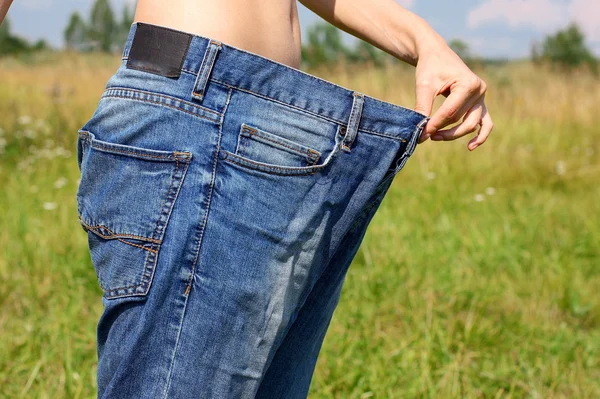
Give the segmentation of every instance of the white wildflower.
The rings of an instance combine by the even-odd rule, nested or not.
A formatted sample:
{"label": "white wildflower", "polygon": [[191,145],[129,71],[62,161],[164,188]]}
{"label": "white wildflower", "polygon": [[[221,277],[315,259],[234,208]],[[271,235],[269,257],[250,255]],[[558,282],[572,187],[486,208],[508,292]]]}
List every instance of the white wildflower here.
{"label": "white wildflower", "polygon": [[40,119],[36,121],[35,126],[37,129],[42,130],[48,130],[49,125],[48,124],[45,120]]}
{"label": "white wildflower", "polygon": [[560,160],[556,162],[555,169],[557,174],[562,176],[563,175],[566,173],[566,163],[563,161]]}
{"label": "white wildflower", "polygon": [[61,177],[54,182],[54,187],[57,189],[59,189],[65,186],[68,181],[66,178],[62,177]]}
{"label": "white wildflower", "polygon": [[18,123],[22,125],[27,125],[31,123],[32,119],[31,117],[26,115],[23,115],[18,118]]}
{"label": "white wildflower", "polygon": [[20,170],[25,170],[29,168],[30,165],[31,167],[31,161],[27,158],[17,163],[17,169]]}
{"label": "white wildflower", "polygon": [[35,130],[31,129],[25,129],[23,133],[23,135],[27,138],[31,139],[35,139],[37,136],[37,134]]}
{"label": "white wildflower", "polygon": [[474,200],[477,202],[481,202],[485,200],[485,196],[482,194],[477,194],[474,196]]}
{"label": "white wildflower", "polygon": [[43,208],[46,210],[55,210],[57,207],[57,203],[53,202],[44,202],[43,204]]}
{"label": "white wildflower", "polygon": [[485,191],[485,195],[486,194],[490,196],[495,195],[496,191],[497,190],[493,187],[487,187]]}
{"label": "white wildflower", "polygon": [[66,158],[70,157],[71,153],[72,152],[68,150],[63,147],[59,147],[61,146],[55,148],[54,153],[56,157],[62,157]]}
{"label": "white wildflower", "polygon": [[432,180],[436,178],[436,173],[434,172],[428,172],[426,173],[426,177],[428,180]]}

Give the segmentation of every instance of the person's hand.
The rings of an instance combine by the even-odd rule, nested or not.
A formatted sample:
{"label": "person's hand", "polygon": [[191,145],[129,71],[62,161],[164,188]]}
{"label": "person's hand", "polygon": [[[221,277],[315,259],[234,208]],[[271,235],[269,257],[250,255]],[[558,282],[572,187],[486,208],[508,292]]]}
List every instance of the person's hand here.
{"label": "person's hand", "polygon": [[[456,54],[448,46],[439,46],[435,50],[431,49],[419,55],[419,59],[416,66],[416,105],[415,110],[427,116],[431,114],[432,109],[435,98],[440,94],[447,97],[425,126],[419,140],[419,144],[430,138],[434,141],[447,141],[457,139],[475,131],[480,127],[477,135],[468,142],[467,147],[471,151],[485,142],[493,128],[493,123],[484,101],[487,87],[485,82],[472,72]],[[451,128],[442,129],[462,119],[461,123]]]}

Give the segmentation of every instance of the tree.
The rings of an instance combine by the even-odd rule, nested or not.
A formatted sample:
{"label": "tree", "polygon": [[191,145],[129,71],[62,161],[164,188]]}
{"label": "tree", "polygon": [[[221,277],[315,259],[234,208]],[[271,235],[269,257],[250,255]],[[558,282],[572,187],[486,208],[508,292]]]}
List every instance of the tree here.
{"label": "tree", "polygon": [[386,59],[391,58],[388,54],[376,47],[367,42],[362,40],[358,40],[357,43],[352,50],[347,52],[347,58],[349,62],[356,63],[363,63],[367,62],[372,63],[376,67],[381,67],[386,61]]}
{"label": "tree", "polygon": [[597,65],[597,61],[585,44],[585,38],[577,24],[573,23],[566,28],[557,32],[556,34],[547,36],[544,40],[540,47],[536,46],[532,49],[532,56],[535,60],[536,56],[557,66],[568,69],[586,65],[596,69]]}
{"label": "tree", "polygon": [[310,67],[324,64],[329,65],[347,57],[349,51],[344,45],[339,30],[333,25],[326,23],[317,23],[309,28],[307,34],[307,44],[302,46],[302,57],[304,62]]}
{"label": "tree", "polygon": [[133,23],[134,19],[134,16],[133,11],[126,3],[123,8],[122,15],[121,23],[122,29],[123,29],[128,32],[129,32],[130,28]]}
{"label": "tree", "polygon": [[463,61],[471,59],[471,55],[469,47],[467,43],[459,39],[452,39],[448,44],[449,46]]}
{"label": "tree", "polygon": [[115,38],[115,44],[120,46],[124,44],[126,40],[132,24],[134,19],[133,10],[126,4],[125,4],[122,11],[122,15],[121,20],[118,27],[118,32]]}
{"label": "tree", "polygon": [[85,50],[89,47],[87,41],[87,29],[85,23],[79,14],[80,13],[74,12],[71,16],[67,27],[64,33],[65,42],[68,49],[73,49],[79,51]]}
{"label": "tree", "polygon": [[11,34],[10,30],[11,26],[7,17],[1,25],[0,23],[0,55],[8,55],[17,54],[30,51],[30,45],[24,40]]}
{"label": "tree", "polygon": [[115,32],[116,24],[114,14],[109,4],[108,0],[96,0],[91,12],[89,30],[89,37],[92,41],[94,46],[102,51],[109,52],[113,51],[113,44],[115,40]]}

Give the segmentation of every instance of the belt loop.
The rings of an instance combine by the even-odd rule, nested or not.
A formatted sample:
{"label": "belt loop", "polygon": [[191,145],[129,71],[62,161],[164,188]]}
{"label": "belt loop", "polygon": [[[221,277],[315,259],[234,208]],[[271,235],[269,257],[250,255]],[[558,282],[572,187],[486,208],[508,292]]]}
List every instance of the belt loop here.
{"label": "belt loop", "polygon": [[350,152],[350,148],[356,136],[358,130],[363,106],[364,100],[364,94],[354,91],[353,94],[353,101],[352,108],[348,122],[343,142],[342,141],[341,148],[342,150],[348,153]]}
{"label": "belt loop", "polygon": [[207,83],[215,61],[218,51],[221,50],[221,43],[215,40],[210,40],[204,55],[202,63],[199,70],[192,95],[192,98],[196,100],[201,102],[203,98],[205,89]]}

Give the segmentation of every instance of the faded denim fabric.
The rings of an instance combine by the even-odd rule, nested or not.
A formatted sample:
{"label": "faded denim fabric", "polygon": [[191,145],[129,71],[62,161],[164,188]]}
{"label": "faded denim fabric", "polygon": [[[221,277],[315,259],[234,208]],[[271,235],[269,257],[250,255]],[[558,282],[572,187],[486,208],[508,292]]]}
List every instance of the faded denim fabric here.
{"label": "faded denim fabric", "polygon": [[200,36],[192,36],[177,79],[126,66],[138,23],[133,25],[127,40],[122,65],[110,79],[93,116],[78,133],[77,150],[81,178],[77,194],[78,212],[82,227],[87,231],[92,262],[102,289],[104,310],[97,327],[98,398],[305,398],[324,337],[340,295],[346,272],[360,245],[368,225],[396,175],[414,151],[427,117],[414,111],[372,98],[252,53]]}

